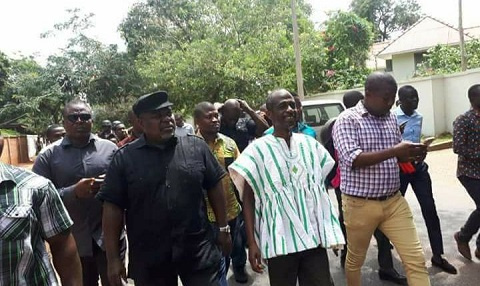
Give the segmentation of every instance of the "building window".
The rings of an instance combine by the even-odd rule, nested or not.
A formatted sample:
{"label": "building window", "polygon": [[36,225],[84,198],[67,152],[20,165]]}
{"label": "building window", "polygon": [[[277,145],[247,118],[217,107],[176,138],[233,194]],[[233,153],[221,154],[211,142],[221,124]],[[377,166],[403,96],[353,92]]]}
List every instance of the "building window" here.
{"label": "building window", "polygon": [[387,59],[386,62],[386,67],[385,71],[388,72],[392,72],[393,70],[393,64],[392,59]]}
{"label": "building window", "polygon": [[415,70],[418,70],[420,64],[422,64],[424,60],[424,54],[425,56],[426,52],[417,52],[419,53],[414,53],[414,60]]}

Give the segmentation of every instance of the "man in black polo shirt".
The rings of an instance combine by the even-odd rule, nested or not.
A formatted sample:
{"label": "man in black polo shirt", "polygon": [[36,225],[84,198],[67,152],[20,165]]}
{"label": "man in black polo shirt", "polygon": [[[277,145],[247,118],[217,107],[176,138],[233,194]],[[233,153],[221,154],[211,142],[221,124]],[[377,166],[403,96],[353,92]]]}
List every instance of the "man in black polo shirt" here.
{"label": "man in black polo shirt", "polygon": [[119,256],[118,240],[123,224],[123,218],[125,212],[129,241],[129,274],[135,281],[135,285],[177,285],[178,275],[185,286],[206,285],[218,285],[218,272],[221,255],[220,250],[213,239],[213,231],[208,220],[204,200],[205,189],[216,217],[219,234],[218,240],[225,255],[231,251],[231,242],[226,217],[225,198],[221,180],[226,174],[202,139],[196,136],[174,137],[175,123],[167,93],[161,91],[139,97],[133,108],[144,133],[139,139],[124,146],[114,155],[103,186],[97,197],[104,201],[103,226],[107,253],[109,277],[111,285],[121,285],[121,279],[125,279],[125,272]]}

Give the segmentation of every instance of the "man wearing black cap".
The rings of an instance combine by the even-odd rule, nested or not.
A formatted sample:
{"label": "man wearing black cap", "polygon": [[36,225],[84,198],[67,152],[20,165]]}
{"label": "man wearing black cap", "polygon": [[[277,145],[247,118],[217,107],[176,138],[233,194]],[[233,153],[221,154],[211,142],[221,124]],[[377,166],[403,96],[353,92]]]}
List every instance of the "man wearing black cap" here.
{"label": "man wearing black cap", "polygon": [[219,234],[218,238],[222,251],[226,254],[230,253],[231,243],[226,217],[225,198],[221,180],[226,174],[209,149],[205,141],[195,136],[174,137],[175,123],[167,93],[162,91],[139,97],[133,108],[144,133],[139,139],[124,146],[114,155],[103,186],[97,197],[104,201],[103,226],[105,235],[108,263],[109,278],[112,285],[121,285],[126,276],[125,270],[118,254],[118,240],[123,224],[124,212],[129,236],[130,253],[129,276],[134,279],[136,285],[176,285],[179,275],[184,286],[209,285],[218,285],[218,272],[221,254],[213,238],[213,230],[207,218],[204,196],[206,192],[215,215]]}

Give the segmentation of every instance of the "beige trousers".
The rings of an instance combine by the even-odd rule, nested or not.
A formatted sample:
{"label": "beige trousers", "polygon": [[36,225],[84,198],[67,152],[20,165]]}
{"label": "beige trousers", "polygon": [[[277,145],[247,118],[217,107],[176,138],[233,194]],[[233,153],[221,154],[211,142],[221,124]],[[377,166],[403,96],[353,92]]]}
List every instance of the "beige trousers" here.
{"label": "beige trousers", "polygon": [[377,227],[388,237],[395,247],[400,256],[405,269],[409,286],[426,286],[430,285],[428,274],[425,263],[425,258],[414,223],[413,216],[409,206],[404,197],[398,191],[398,194],[384,201],[377,201],[358,198],[342,194],[342,206],[344,215],[344,219],[347,233],[348,247],[345,269],[348,286],[361,286],[361,268],[364,262],[368,248],[372,235]]}

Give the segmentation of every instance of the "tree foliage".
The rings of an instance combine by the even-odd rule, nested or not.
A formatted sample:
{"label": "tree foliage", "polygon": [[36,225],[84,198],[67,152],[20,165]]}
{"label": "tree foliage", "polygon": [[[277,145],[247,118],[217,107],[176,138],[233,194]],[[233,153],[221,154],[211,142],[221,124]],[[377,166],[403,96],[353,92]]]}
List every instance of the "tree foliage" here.
{"label": "tree foliage", "polygon": [[390,39],[392,33],[406,30],[409,27],[419,20],[421,16],[421,11],[420,6],[416,0],[352,0],[350,7],[351,11],[361,17],[366,19],[373,24],[376,41],[384,41]]}
{"label": "tree foliage", "polygon": [[327,51],[326,56],[326,77],[324,83],[327,89],[344,89],[363,84],[369,71],[365,66],[366,61],[369,55],[368,52],[373,42],[373,35],[370,23],[366,20],[361,18],[353,13],[340,11],[332,14],[325,24],[324,42],[324,46]]}
{"label": "tree foliage", "polygon": [[[437,45],[427,51],[424,62],[418,67],[416,76],[426,76],[438,74],[448,74],[462,71],[461,70],[461,63],[460,50],[459,46]],[[466,42],[465,49],[467,56],[467,69],[480,68],[480,40],[475,39],[470,41]]]}

